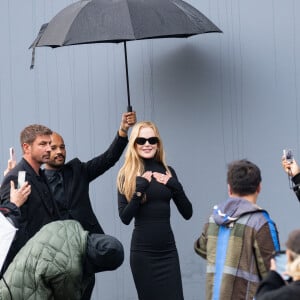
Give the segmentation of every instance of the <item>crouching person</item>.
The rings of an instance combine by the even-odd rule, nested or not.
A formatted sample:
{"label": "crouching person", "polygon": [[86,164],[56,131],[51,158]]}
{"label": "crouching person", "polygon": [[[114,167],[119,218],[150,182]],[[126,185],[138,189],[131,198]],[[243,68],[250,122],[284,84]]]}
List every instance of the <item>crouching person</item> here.
{"label": "crouching person", "polygon": [[89,282],[88,278],[98,272],[115,270],[123,263],[124,257],[123,245],[115,238],[111,236],[103,234],[88,234],[76,220],[66,220],[64,221],[56,221],[46,225],[29,240],[16,256],[6,271],[0,283],[0,300],[10,299],[19,300],[33,299],[80,300]]}

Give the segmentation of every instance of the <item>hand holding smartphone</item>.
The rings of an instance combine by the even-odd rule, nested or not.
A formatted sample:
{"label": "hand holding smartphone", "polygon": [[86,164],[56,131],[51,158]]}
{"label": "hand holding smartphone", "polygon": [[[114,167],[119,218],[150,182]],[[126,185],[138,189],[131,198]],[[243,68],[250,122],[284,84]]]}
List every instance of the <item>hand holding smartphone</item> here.
{"label": "hand holding smartphone", "polygon": [[5,171],[4,172],[4,176],[16,166],[16,157],[15,152],[13,147],[10,147],[9,150],[9,158],[7,167]]}

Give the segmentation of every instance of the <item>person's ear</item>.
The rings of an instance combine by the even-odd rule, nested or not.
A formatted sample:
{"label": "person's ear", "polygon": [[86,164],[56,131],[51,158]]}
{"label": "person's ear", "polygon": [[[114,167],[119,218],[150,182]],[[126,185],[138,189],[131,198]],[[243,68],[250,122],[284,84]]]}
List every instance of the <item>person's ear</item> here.
{"label": "person's ear", "polygon": [[257,188],[257,193],[259,194],[261,191],[261,184],[260,182]]}
{"label": "person's ear", "polygon": [[26,143],[23,143],[22,147],[23,149],[23,153],[28,153],[28,152],[30,148],[30,144]]}
{"label": "person's ear", "polygon": [[227,183],[228,195],[231,196],[232,194],[232,190],[230,185],[228,184]]}

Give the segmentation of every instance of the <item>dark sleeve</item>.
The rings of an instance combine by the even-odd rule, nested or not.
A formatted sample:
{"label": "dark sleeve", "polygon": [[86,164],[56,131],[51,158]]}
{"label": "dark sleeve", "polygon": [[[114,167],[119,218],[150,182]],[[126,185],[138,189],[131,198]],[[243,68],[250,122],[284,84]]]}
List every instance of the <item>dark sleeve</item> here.
{"label": "dark sleeve", "polygon": [[6,177],[4,177],[3,181],[0,188],[0,194],[1,204],[9,203],[10,201],[10,182],[11,180],[14,181],[16,187],[17,185],[17,176],[15,176],[9,173]]}
{"label": "dark sleeve", "polygon": [[296,175],[292,178],[292,180],[295,185],[294,184],[293,189],[299,201],[300,201],[300,173]]}
{"label": "dark sleeve", "polygon": [[12,221],[16,228],[17,227],[19,226],[19,219],[21,215],[20,210],[15,204],[11,202],[7,202],[7,203],[0,205],[0,212],[4,214],[3,215],[7,217]]}
{"label": "dark sleeve", "polygon": [[289,296],[288,296],[286,288],[286,283],[283,279],[278,273],[274,271],[270,271],[266,277],[261,281],[257,290],[255,298],[257,300],[270,300],[279,299],[281,300],[288,299]]}
{"label": "dark sleeve", "polygon": [[173,169],[169,167],[171,171],[172,175],[172,176],[168,181],[166,185],[167,187],[171,189],[172,193],[172,199],[173,199],[176,206],[181,215],[187,220],[191,218],[193,213],[193,210],[191,202],[190,202],[185,193],[181,184],[178,180],[177,176],[174,170],[175,169]]}
{"label": "dark sleeve", "polygon": [[117,134],[113,141],[109,147],[105,152],[94,158],[85,163],[89,181],[93,180],[105,172],[113,166],[114,166],[121,156],[128,142],[128,138],[126,137],[121,137]]}
{"label": "dark sleeve", "polygon": [[128,202],[125,196],[119,192],[118,193],[118,206],[119,214],[120,218],[124,224],[128,225],[131,221],[138,213],[140,208],[143,195],[149,185],[149,181],[144,178],[139,176],[136,179],[136,192],[142,193],[139,197],[135,192],[131,200]]}

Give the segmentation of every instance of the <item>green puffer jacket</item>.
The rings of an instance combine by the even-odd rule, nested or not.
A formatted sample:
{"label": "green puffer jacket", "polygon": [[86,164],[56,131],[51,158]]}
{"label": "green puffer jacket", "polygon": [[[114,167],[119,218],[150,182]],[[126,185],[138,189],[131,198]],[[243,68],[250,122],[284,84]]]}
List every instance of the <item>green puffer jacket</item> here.
{"label": "green puffer jacket", "polygon": [[[70,220],[53,222],[46,225],[32,238],[28,242],[18,253],[6,271],[3,277],[9,287],[13,300],[49,300],[53,299],[58,300],[73,300],[80,299],[81,295],[82,275],[82,265],[86,250],[87,237],[88,232],[83,230],[80,224],[76,221]],[[0,300],[6,300],[11,299],[8,289],[2,279],[0,282]]]}

